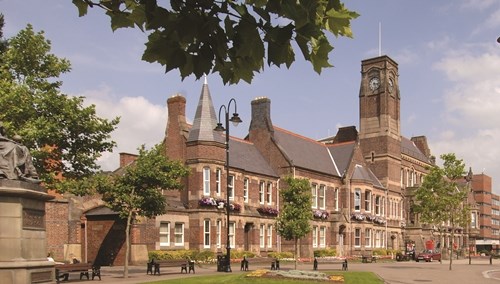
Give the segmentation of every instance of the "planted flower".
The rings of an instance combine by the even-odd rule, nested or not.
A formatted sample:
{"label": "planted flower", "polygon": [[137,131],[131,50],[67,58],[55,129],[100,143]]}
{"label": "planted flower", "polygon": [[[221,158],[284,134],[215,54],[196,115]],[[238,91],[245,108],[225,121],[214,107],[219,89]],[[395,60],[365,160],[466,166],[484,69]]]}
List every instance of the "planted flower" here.
{"label": "planted flower", "polygon": [[329,213],[325,210],[313,210],[313,214],[314,218],[323,219],[328,219],[329,215]]}
{"label": "planted flower", "polygon": [[277,209],[270,207],[260,207],[256,209],[260,214],[272,216],[277,216],[279,212]]}
{"label": "planted flower", "polygon": [[351,219],[358,221],[363,221],[367,218],[366,217],[364,214],[360,213],[352,213],[351,215]]}

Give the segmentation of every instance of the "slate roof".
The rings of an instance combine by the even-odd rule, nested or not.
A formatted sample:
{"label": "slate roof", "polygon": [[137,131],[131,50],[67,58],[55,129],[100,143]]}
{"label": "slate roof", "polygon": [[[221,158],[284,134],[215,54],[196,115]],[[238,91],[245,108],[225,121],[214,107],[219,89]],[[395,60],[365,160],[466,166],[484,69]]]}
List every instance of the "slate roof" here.
{"label": "slate roof", "polygon": [[423,154],[420,150],[410,139],[403,137],[401,137],[401,153],[426,163],[432,163],[427,156]]}
{"label": "slate roof", "polygon": [[347,170],[350,164],[354,150],[355,145],[355,141],[350,141],[352,142],[348,142],[336,144],[327,144],[327,147],[337,166],[339,172],[342,176]]}
{"label": "slate roof", "polygon": [[353,180],[359,180],[371,183],[373,186],[377,187],[384,188],[383,186],[372,171],[367,167],[361,166],[363,165],[356,164],[351,178]]}
{"label": "slate roof", "polygon": [[214,129],[217,125],[217,119],[215,111],[208,86],[206,82],[203,85],[198,104],[196,112],[194,121],[192,126],[187,140],[188,142],[195,141],[211,141],[224,142]]}
{"label": "slate roof", "polygon": [[291,162],[295,166],[312,170],[319,172],[337,176],[341,176],[341,175],[326,145],[316,141],[285,130],[274,126],[275,131],[274,133],[274,137],[277,143],[286,156]]}
{"label": "slate roof", "polygon": [[243,140],[231,137],[230,136],[229,145],[229,151],[230,157],[229,164],[231,168],[238,168],[250,172],[254,173],[261,174],[273,177],[279,177],[279,175],[275,172],[257,149],[253,143]]}

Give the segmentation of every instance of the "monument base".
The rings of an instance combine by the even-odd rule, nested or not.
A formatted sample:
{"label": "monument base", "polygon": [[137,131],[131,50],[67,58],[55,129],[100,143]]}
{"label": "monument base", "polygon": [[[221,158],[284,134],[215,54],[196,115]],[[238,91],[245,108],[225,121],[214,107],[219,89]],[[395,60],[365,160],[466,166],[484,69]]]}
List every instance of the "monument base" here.
{"label": "monument base", "polygon": [[0,279],[2,284],[11,284],[47,283],[54,282],[54,263],[47,260],[45,221],[45,202],[53,198],[47,194],[45,189],[40,185],[17,180],[10,180],[0,179]]}

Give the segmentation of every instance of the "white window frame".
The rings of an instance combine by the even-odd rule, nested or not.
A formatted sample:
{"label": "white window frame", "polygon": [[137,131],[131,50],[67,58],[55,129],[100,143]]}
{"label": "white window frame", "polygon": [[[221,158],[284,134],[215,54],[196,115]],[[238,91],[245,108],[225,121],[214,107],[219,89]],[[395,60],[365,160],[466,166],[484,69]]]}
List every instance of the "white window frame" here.
{"label": "white window frame", "polygon": [[354,211],[355,211],[359,212],[361,209],[361,189],[357,188],[354,191]]}
{"label": "white window frame", "polygon": [[312,244],[313,248],[317,248],[318,246],[318,228],[317,226],[313,226],[312,231]]}
{"label": "white window frame", "polygon": [[320,209],[325,209],[326,205],[326,187],[325,185],[321,185],[319,186],[318,199],[318,205]]}
{"label": "white window frame", "polygon": [[208,167],[204,167],[203,170],[203,194],[206,196],[210,196],[210,168]]}
{"label": "white window frame", "polygon": [[319,246],[322,248],[326,247],[326,228],[325,226],[321,226],[319,230]]}
{"label": "white window frame", "polygon": [[244,203],[248,203],[249,199],[248,195],[249,191],[249,180],[248,178],[244,178],[243,193],[243,197]]}
{"label": "white window frame", "polygon": [[220,168],[217,168],[216,171],[216,196],[220,196],[221,194],[221,174],[222,172]]}
{"label": "white window frame", "polygon": [[335,188],[334,191],[334,199],[335,197],[334,203],[335,201],[334,207],[335,211],[339,211],[339,188]]}
{"label": "white window frame", "polygon": [[204,222],[204,248],[210,248],[211,246],[210,229],[211,224],[209,219],[205,219]]}
{"label": "white window frame", "polygon": [[364,202],[365,212],[371,212],[371,206],[372,192],[370,190],[366,190],[364,196]]}
{"label": "white window frame", "polygon": [[268,225],[267,228],[267,246],[268,248],[272,248],[273,246],[273,225]]}
{"label": "white window frame", "polygon": [[234,222],[230,222],[229,225],[229,231],[230,247],[232,248],[236,248],[235,239],[235,229],[236,223]]}
{"label": "white window frame", "polygon": [[217,248],[221,248],[221,244],[222,226],[222,220],[217,220],[216,223],[216,244]]}
{"label": "white window frame", "polygon": [[266,201],[268,205],[271,205],[272,203],[272,192],[273,186],[271,182],[269,182],[267,183],[266,194]]}
{"label": "white window frame", "polygon": [[259,186],[259,202],[260,204],[264,204],[264,195],[265,187],[265,183],[264,181],[260,181]]}
{"label": "white window frame", "polygon": [[378,216],[382,215],[381,214],[381,209],[380,211],[381,207],[381,196],[377,195],[375,197],[375,211],[374,213]]}
{"label": "white window frame", "polygon": [[228,183],[229,181],[228,187],[227,185],[229,192],[229,198],[230,200],[234,200],[235,190],[235,177],[234,175],[230,175],[229,178]]}
{"label": "white window frame", "polygon": [[365,228],[365,247],[370,248],[372,246],[371,241],[372,229],[370,228]]}
{"label": "white window frame", "polygon": [[[175,246],[184,246],[184,224],[182,223],[175,223],[174,235],[175,241]],[[178,226],[180,226],[180,231],[178,230]],[[180,242],[178,242],[178,238],[180,238]]]}
{"label": "white window frame", "polygon": [[[163,247],[169,247],[170,245],[170,222],[160,222],[159,234],[160,236],[159,241],[160,248]],[[164,240],[163,242],[161,241]]]}
{"label": "white window frame", "polygon": [[318,206],[318,189],[317,184],[312,184],[311,188],[312,202],[312,208],[315,208],[315,210]]}
{"label": "white window frame", "polygon": [[361,247],[361,228],[355,228],[354,231],[354,247]]}
{"label": "white window frame", "polygon": [[264,224],[260,224],[259,239],[260,248],[265,248],[265,226]]}

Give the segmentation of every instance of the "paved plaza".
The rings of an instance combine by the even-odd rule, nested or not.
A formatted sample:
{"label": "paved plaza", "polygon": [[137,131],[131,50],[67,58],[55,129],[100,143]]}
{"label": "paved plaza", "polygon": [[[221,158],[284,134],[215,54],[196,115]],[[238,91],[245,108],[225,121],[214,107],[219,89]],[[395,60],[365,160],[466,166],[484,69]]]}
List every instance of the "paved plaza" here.
{"label": "paved plaza", "polygon": [[[458,284],[467,283],[467,284],[500,283],[500,260],[494,260],[491,266],[487,257],[480,259],[472,259],[472,264],[468,265],[468,259],[453,260],[452,271],[449,270],[449,263],[446,259],[442,263],[436,262],[396,262],[374,263],[349,263],[349,271],[368,271],[373,272],[382,278],[385,282],[390,284],[433,283],[454,283]],[[161,276],[146,275],[146,267],[138,266],[129,266],[129,279],[123,279],[123,266],[111,267],[103,267],[101,272],[103,280],[98,283],[109,284],[122,284],[143,283],[167,279],[176,279],[186,277],[220,274],[222,272],[216,272],[216,265],[204,265],[206,266],[196,267],[196,274],[180,274],[178,269],[170,268],[165,268]],[[320,264],[319,271],[341,271],[341,264]],[[300,263],[298,269],[302,270],[312,270],[312,263]],[[293,263],[282,263],[281,269],[293,269]],[[78,274],[72,274],[69,281],[64,283],[73,283],[77,282]],[[239,270],[239,265],[233,265],[233,273],[244,273]],[[262,265],[257,267],[250,267],[250,271],[260,268],[264,268]]]}

